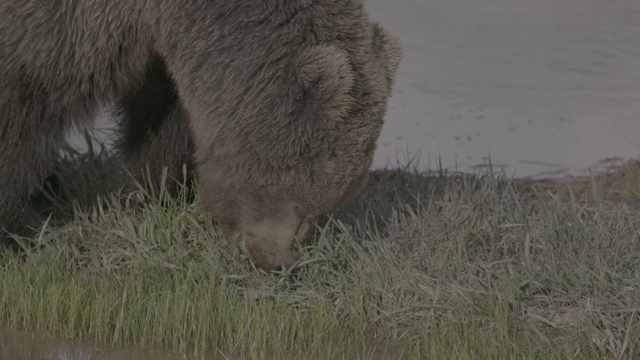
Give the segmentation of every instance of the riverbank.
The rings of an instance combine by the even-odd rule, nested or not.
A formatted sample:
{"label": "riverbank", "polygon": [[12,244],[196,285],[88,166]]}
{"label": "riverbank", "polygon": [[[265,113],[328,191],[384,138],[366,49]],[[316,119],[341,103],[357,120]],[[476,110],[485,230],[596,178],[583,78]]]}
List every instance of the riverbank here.
{"label": "riverbank", "polygon": [[522,182],[491,174],[422,173],[409,168],[375,171],[363,195],[317,221],[314,234],[300,261],[277,275],[267,275],[246,264],[238,264],[228,256],[215,226],[196,204],[138,190],[111,191],[89,206],[79,204],[68,219],[53,220],[35,237],[18,239],[21,249],[0,251],[0,326],[123,347],[135,344],[196,357],[214,353],[223,358],[467,358],[632,358],[640,352],[640,296],[638,166],[628,162],[606,173],[583,178],[584,182]]}

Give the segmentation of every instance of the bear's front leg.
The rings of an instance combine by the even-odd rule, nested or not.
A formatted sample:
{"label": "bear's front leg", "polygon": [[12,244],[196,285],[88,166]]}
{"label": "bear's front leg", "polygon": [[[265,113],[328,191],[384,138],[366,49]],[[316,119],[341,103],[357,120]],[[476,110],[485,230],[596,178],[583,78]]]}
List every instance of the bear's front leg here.
{"label": "bear's front leg", "polygon": [[[55,162],[59,148],[64,138],[62,129],[57,124],[57,119],[41,119],[34,116],[37,112],[14,103],[14,111],[9,114],[0,114],[0,239],[7,238],[8,233],[18,231],[26,224],[21,217],[29,196],[39,188]],[[9,106],[5,105],[5,109]]]}
{"label": "bear's front leg", "polygon": [[[138,86],[130,90],[118,101],[115,116],[119,118],[119,129],[121,134],[117,147],[124,153],[128,170],[132,173],[137,181],[145,185],[151,185],[157,193],[161,185],[162,173],[166,167],[170,181],[165,185],[172,194],[176,191],[175,181],[181,182],[186,179],[188,184],[192,179],[193,170],[192,157],[194,151],[192,137],[187,114],[179,100],[174,83],[168,74],[164,63],[159,57],[153,56],[150,60],[143,80]],[[188,178],[184,179],[183,168],[186,164]]]}

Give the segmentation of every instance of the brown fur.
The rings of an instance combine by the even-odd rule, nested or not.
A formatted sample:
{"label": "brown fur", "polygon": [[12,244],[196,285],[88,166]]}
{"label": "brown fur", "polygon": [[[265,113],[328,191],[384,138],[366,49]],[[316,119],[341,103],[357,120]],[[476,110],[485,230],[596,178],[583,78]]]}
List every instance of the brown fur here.
{"label": "brown fur", "polygon": [[359,190],[371,163],[391,87],[401,55],[399,40],[379,25],[369,23],[360,0],[275,0],[247,1],[201,0],[186,1],[74,0],[57,1],[2,0],[0,10],[0,227],[9,228],[16,220],[27,196],[41,184],[68,129],[88,122],[100,108],[117,101],[120,111],[121,146],[133,171],[139,173],[145,165],[156,175],[165,166],[177,178],[183,163],[196,168],[203,207],[214,215],[224,232],[231,249],[239,257],[246,249],[259,266],[270,271],[293,259],[297,242],[304,239],[311,219],[330,210]]}

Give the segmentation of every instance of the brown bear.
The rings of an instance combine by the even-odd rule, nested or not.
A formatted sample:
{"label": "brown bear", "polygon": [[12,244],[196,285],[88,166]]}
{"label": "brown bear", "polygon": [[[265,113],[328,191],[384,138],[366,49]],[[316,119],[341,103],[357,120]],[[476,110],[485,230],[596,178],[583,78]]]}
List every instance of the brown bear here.
{"label": "brown bear", "polygon": [[42,184],[69,129],[87,124],[100,109],[115,103],[120,107],[121,146],[134,173],[147,167],[156,172],[167,166],[174,176],[184,164],[194,164],[202,205],[216,220],[235,256],[249,255],[264,270],[273,270],[293,260],[300,241],[306,237],[312,218],[331,210],[358,191],[367,176],[401,54],[400,40],[379,24],[369,22],[361,0],[266,0],[244,1],[210,0],[72,0],[68,1],[2,0],[0,4],[0,228],[8,228],[16,221],[29,195]]}

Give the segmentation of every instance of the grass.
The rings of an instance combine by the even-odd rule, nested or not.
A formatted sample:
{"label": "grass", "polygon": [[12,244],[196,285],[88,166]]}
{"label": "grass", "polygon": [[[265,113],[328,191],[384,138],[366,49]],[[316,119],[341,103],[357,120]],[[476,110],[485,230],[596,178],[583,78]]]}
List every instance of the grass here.
{"label": "grass", "polygon": [[[143,344],[175,350],[200,358],[324,358],[367,359],[390,358],[506,359],[525,358],[631,359],[640,357],[640,209],[636,206],[638,182],[619,179],[638,179],[638,164],[630,163],[607,174],[588,177],[585,182],[521,182],[488,173],[471,175],[417,172],[414,168],[376,171],[362,195],[317,221],[314,236],[299,262],[277,274],[268,276],[249,265],[236,263],[228,256],[215,226],[196,204],[132,188],[114,190],[114,186],[85,185],[101,197],[80,198],[72,208],[70,200],[84,186],[62,182],[75,191],[57,189],[58,222],[51,219],[34,237],[16,237],[20,250],[0,250],[0,326],[118,345]],[[101,161],[112,159],[100,153],[92,156]],[[67,172],[69,179],[87,179]],[[84,173],[81,167],[69,170]]]}

